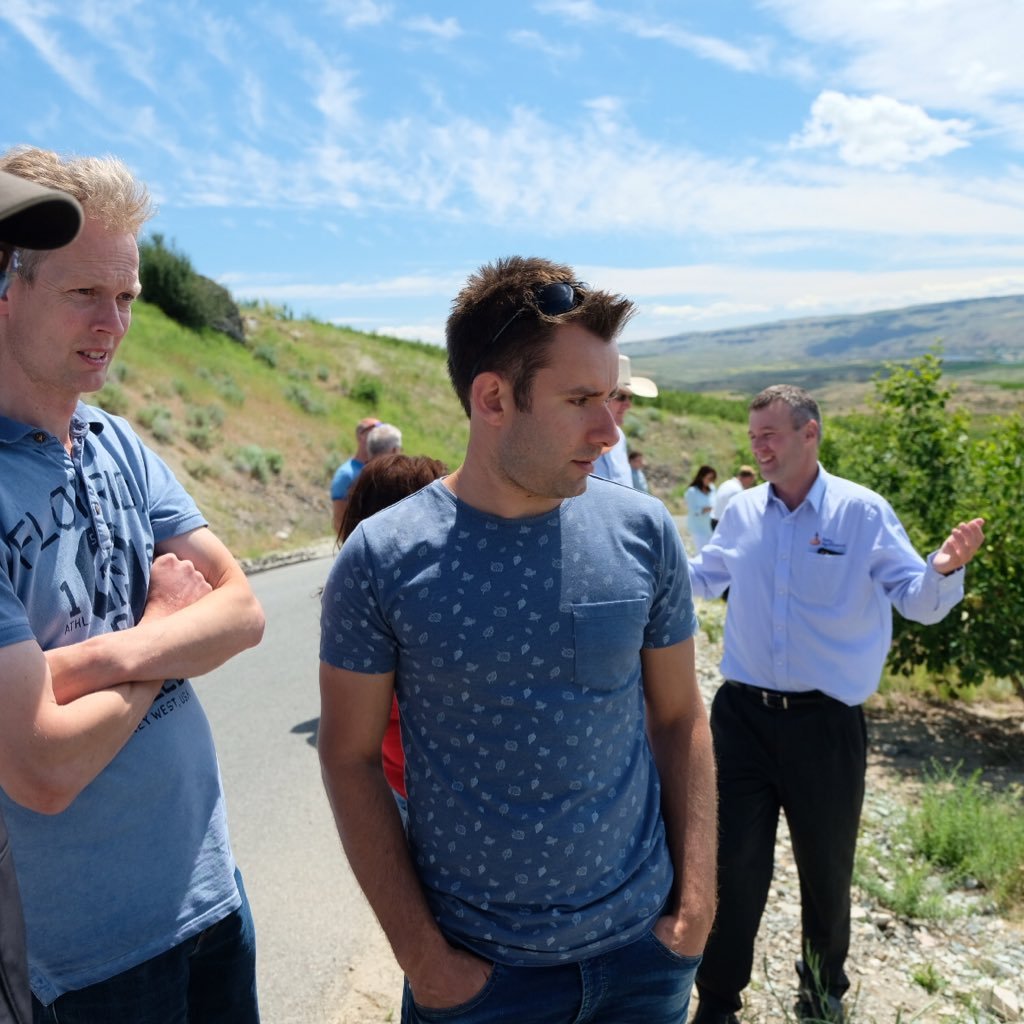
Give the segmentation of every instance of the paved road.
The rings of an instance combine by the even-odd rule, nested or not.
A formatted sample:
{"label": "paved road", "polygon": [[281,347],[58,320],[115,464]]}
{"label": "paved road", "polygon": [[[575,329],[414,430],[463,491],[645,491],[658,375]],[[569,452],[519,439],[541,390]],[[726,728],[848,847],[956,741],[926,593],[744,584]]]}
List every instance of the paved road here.
{"label": "paved road", "polygon": [[332,1024],[348,986],[348,973],[371,926],[372,916],[347,868],[322,787],[313,736],[319,709],[318,685],[319,605],[316,594],[330,567],[330,559],[319,559],[253,575],[252,584],[264,606],[268,622],[263,644],[196,682],[200,696],[212,724],[225,784],[234,850],[245,879],[257,927],[260,999],[265,1024]]}

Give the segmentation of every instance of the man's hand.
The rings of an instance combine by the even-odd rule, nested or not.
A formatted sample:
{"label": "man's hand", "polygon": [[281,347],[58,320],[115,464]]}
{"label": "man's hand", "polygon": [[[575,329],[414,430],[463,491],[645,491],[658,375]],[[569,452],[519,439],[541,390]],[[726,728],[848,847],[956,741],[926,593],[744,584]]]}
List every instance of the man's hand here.
{"label": "man's hand", "polygon": [[148,619],[165,617],[190,605],[212,592],[212,587],[191,561],[179,559],[176,555],[168,553],[158,556],[152,565],[148,595],[143,617]]}
{"label": "man's hand", "polygon": [[961,523],[955,527],[933,558],[932,564],[935,570],[944,575],[948,575],[969,563],[980,547],[984,539],[983,527],[984,519],[978,518],[966,523]]}
{"label": "man's hand", "polygon": [[655,924],[653,931],[654,936],[669,949],[680,956],[694,957],[702,955],[710,928],[710,922],[703,928],[697,928],[674,916],[661,916]]}
{"label": "man's hand", "polygon": [[437,1010],[451,1008],[470,1001],[483,989],[493,969],[493,964],[471,953],[448,946],[446,953],[441,960],[433,960],[421,970],[409,973],[409,982],[415,1002],[422,1007]]}

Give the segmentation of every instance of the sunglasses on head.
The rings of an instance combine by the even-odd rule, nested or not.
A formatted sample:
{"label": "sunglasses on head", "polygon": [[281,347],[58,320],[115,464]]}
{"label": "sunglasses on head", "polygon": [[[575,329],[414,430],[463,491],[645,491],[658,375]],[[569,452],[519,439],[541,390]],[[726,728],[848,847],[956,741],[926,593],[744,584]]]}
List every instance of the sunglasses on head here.
{"label": "sunglasses on head", "polygon": [[525,304],[518,307],[496,332],[482,349],[471,374],[471,380],[477,375],[485,355],[490,352],[507,329],[526,311],[533,310],[545,316],[557,316],[571,311],[582,303],[587,284],[577,281],[570,282],[553,282],[548,284],[535,286],[532,290],[534,300],[533,304]]}

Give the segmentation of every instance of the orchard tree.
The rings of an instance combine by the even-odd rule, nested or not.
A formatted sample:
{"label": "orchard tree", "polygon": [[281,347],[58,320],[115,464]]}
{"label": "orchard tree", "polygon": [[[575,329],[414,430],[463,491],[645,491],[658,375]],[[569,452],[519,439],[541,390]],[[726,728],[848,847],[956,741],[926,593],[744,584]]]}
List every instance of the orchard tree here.
{"label": "orchard tree", "polygon": [[983,439],[972,438],[970,415],[947,405],[954,390],[943,383],[941,358],[931,352],[905,365],[887,364],[884,374],[877,375],[871,413],[847,417],[826,428],[821,457],[827,467],[882,494],[893,505],[916,548],[923,553],[934,551],[957,523],[979,516],[986,518],[986,543],[968,568],[965,598],[940,624],[925,626],[894,616],[894,640],[888,663],[891,670],[910,675],[919,666],[952,685],[977,683],[987,675],[1011,679],[1019,690],[1024,684],[1022,633],[1024,625],[1023,543],[1013,523],[1024,501],[1024,474],[1021,469],[1024,434],[1020,417],[997,423]]}

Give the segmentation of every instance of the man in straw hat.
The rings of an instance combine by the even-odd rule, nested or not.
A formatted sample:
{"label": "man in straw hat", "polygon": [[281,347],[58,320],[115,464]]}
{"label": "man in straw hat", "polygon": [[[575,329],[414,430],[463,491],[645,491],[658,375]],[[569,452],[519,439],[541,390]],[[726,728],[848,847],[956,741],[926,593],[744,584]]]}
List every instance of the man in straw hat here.
{"label": "man in straw hat", "polygon": [[610,399],[610,407],[618,433],[618,439],[615,445],[605,450],[595,462],[594,475],[633,487],[633,474],[629,459],[627,441],[623,428],[624,416],[631,406],[634,395],[646,398],[653,398],[658,396],[658,386],[649,378],[632,375],[629,357],[619,354],[618,359],[619,370],[617,386]]}

